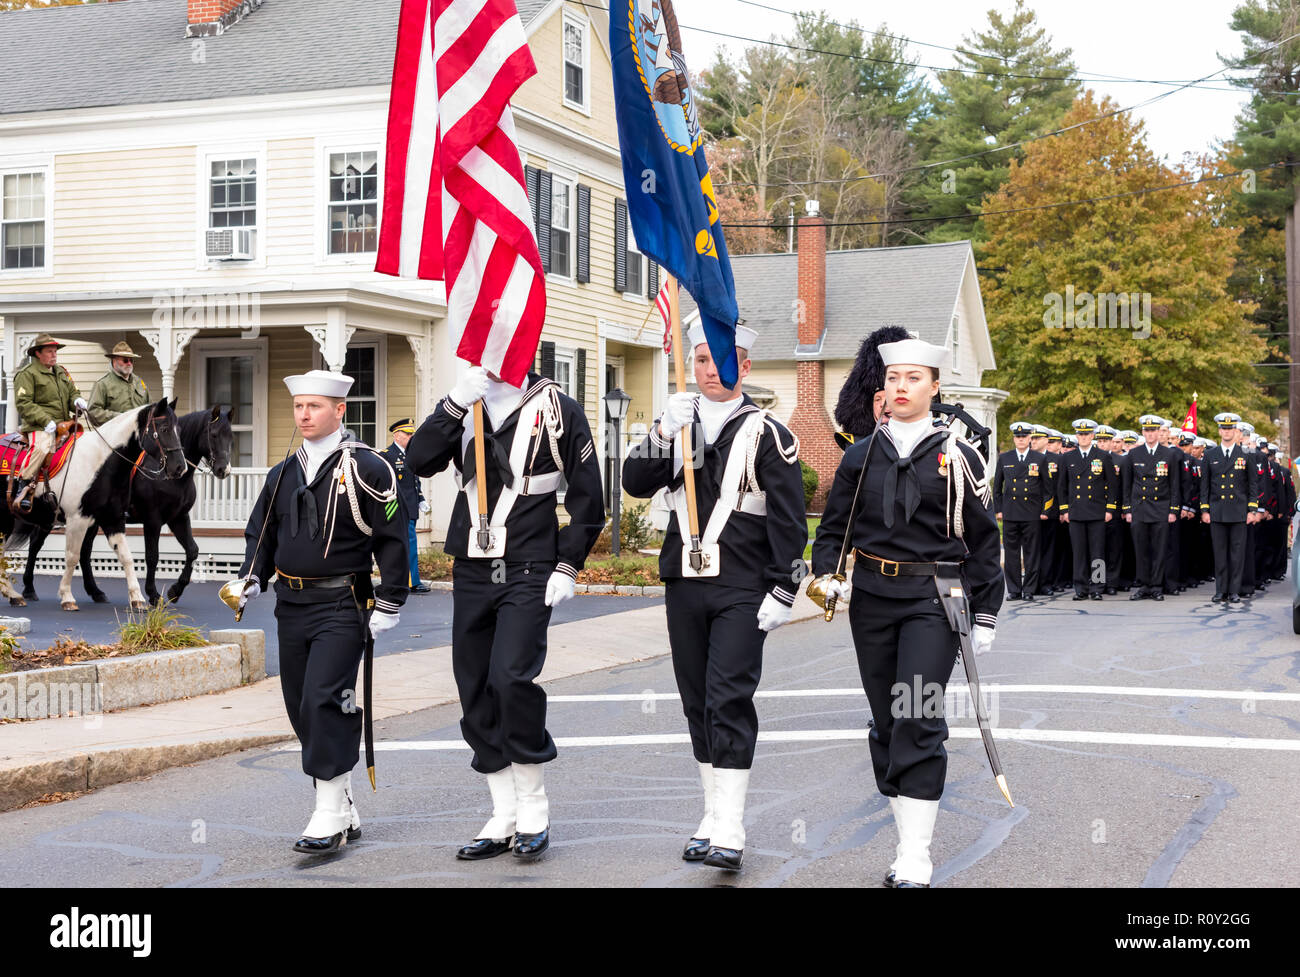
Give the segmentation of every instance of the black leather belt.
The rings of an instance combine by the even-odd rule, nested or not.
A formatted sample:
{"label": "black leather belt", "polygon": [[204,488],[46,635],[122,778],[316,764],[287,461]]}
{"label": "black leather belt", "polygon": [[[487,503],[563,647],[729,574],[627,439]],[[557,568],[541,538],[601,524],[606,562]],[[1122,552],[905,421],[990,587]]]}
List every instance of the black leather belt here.
{"label": "black leather belt", "polygon": [[300,591],[307,589],[330,589],[351,588],[355,581],[355,574],[326,577],[299,577],[288,574],[276,567],[276,574],[278,579],[283,582],[289,590]]}
{"label": "black leather belt", "polygon": [[902,575],[930,577],[944,572],[953,573],[960,569],[961,564],[953,562],[911,562],[887,560],[867,553],[855,547],[857,558],[857,566],[865,566],[885,576],[894,577]]}

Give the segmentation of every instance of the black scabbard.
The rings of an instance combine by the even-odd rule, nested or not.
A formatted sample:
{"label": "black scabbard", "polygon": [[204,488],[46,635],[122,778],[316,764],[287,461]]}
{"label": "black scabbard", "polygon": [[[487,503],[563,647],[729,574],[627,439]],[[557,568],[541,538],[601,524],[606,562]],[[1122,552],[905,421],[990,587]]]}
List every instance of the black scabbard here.
{"label": "black scabbard", "polygon": [[376,791],[373,718],[373,671],[374,641],[369,622],[374,603],[370,581],[356,574],[351,589],[360,620],[364,643],[363,660],[363,725],[366,765],[372,791]]}

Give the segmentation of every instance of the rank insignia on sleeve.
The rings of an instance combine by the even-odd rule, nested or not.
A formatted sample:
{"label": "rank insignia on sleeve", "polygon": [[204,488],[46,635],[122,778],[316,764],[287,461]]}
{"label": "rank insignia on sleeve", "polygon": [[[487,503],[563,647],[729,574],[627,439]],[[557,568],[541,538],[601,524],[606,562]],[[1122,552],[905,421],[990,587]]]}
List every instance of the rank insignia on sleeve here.
{"label": "rank insignia on sleeve", "polygon": [[398,506],[398,504],[395,498],[386,503],[385,508],[386,520],[391,521],[396,513]]}

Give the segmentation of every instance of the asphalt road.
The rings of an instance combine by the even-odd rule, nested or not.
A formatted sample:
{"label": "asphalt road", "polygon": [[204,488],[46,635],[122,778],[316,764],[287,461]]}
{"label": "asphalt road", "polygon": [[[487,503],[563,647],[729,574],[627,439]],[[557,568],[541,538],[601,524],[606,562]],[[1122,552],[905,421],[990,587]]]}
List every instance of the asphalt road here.
{"label": "asphalt road", "polygon": [[[60,608],[57,592],[58,577],[37,575],[35,582],[41,601],[28,603],[27,607],[6,609],[0,600],[0,612],[30,618],[32,630],[25,637],[27,647],[44,648],[61,636],[80,637],[94,644],[114,641],[118,625],[128,614],[125,579],[96,578],[111,602],[98,605],[85,598],[78,577],[72,585],[80,610],[67,613]],[[234,624],[233,614],[218,597],[220,582],[191,583],[173,609],[204,628],[261,628],[267,635],[267,674],[278,675],[278,648],[275,641],[274,598],[264,595],[249,602],[240,624]],[[377,637],[375,651],[377,655],[442,646],[451,642],[452,599],[449,592],[436,592],[409,596],[396,628]],[[645,598],[604,595],[577,595],[553,611],[552,622],[558,624],[662,603],[662,598]],[[158,585],[161,592],[172,582],[169,578]]]}
{"label": "asphalt road", "polygon": [[[792,886],[872,886],[883,875],[897,840],[887,805],[875,790],[863,740],[869,715],[859,682],[846,619],[828,624],[815,619],[780,629],[769,637],[759,710],[763,735],[751,783],[744,871],[735,876],[679,860],[680,847],[700,817],[699,791],[668,659],[658,659],[552,683],[548,723],[560,744],[560,758],[546,769],[554,845],[541,862],[520,866],[508,855],[480,864],[458,863],[452,853],[476,832],[488,815],[488,794],[459,739],[457,706],[432,709],[379,723],[378,794],[358,790],[364,838],[321,860],[294,854],[289,846],[309,817],[312,793],[294,752],[254,751],[180,768],[53,805],[0,814],[0,878],[6,886]],[[936,886],[1292,886],[1300,879],[1300,818],[1293,797],[1300,766],[1300,640],[1291,632],[1288,587],[1228,611],[1209,603],[1210,588],[1158,604],[1113,599],[1081,605],[1065,600],[1004,610],[994,650],[979,660],[986,686],[1000,686],[993,702],[1002,757],[1017,806],[1009,810],[992,781],[970,719],[952,717],[948,779],[933,845]]]}

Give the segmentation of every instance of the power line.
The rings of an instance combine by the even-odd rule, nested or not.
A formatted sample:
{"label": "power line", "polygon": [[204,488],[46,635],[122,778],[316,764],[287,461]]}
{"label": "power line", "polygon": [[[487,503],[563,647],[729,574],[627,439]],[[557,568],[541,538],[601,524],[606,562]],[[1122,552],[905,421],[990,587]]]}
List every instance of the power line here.
{"label": "power line", "polygon": [[[895,220],[827,222],[822,226],[832,227],[893,225],[898,224],[942,222],[969,219],[976,219],[988,216],[999,216],[1100,202],[1223,180],[1240,176],[1240,171],[1208,176],[1193,180],[1093,197],[996,211],[981,211],[975,213],[933,217],[903,218]],[[783,229],[788,225],[776,225],[766,222],[728,222],[720,226],[727,227],[760,227]],[[1263,170],[1300,165],[1299,161],[1274,163],[1254,169]]]}

